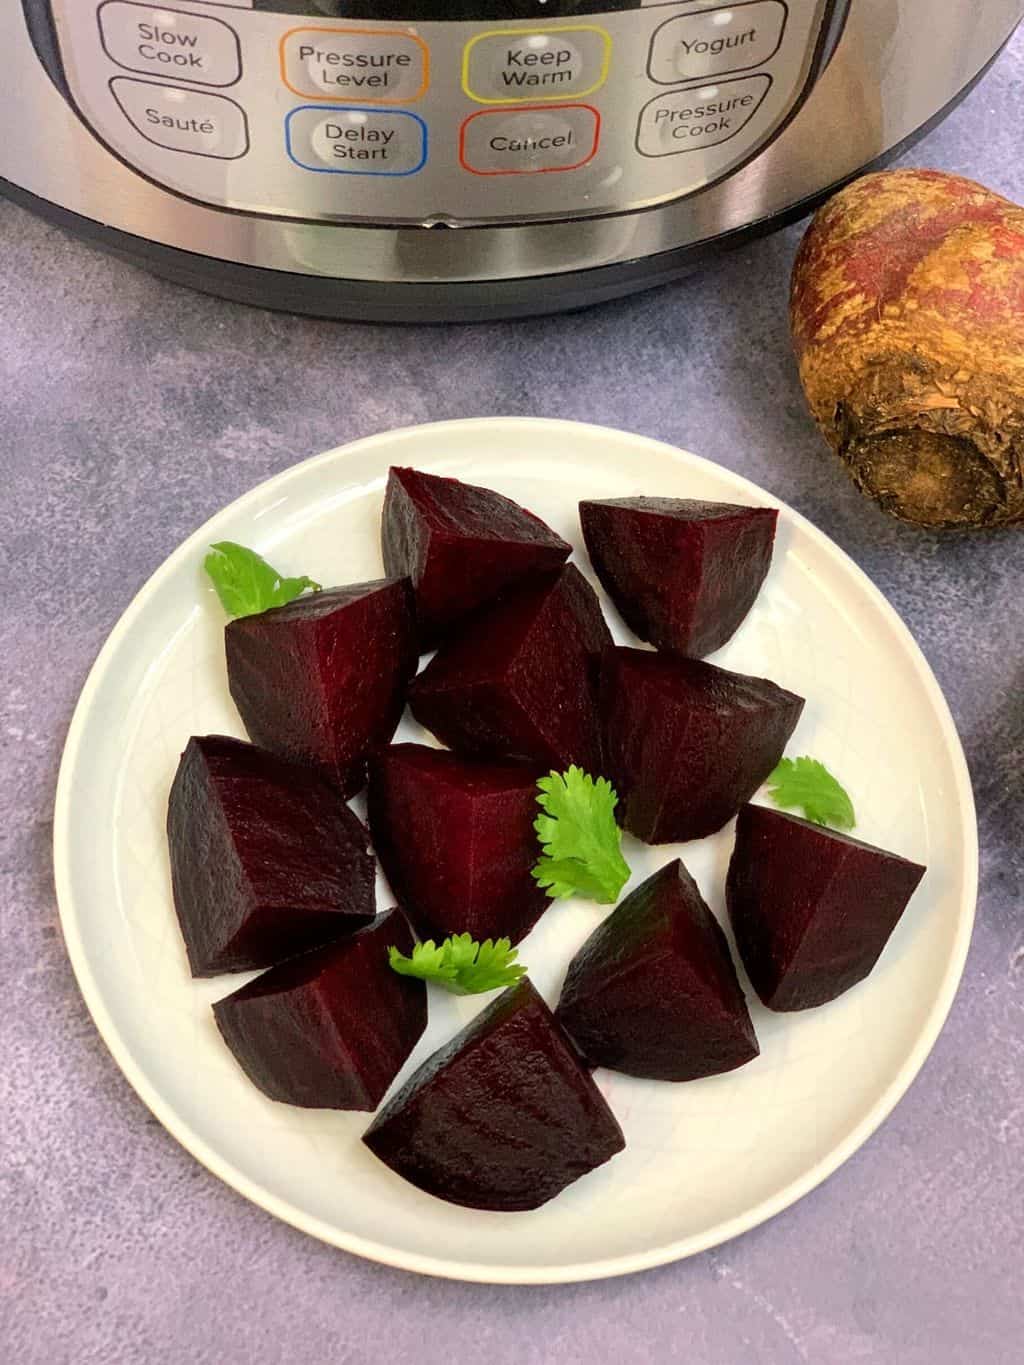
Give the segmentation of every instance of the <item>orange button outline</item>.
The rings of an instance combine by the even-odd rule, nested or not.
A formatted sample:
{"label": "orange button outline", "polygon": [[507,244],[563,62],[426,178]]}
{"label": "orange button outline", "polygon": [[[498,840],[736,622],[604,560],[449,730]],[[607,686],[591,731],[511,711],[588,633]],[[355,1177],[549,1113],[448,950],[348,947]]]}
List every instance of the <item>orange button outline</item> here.
{"label": "orange button outline", "polygon": [[[464,120],[459,131],[459,161],[464,170],[478,176],[530,175],[565,172],[580,168],[593,159],[599,147],[602,123],[601,114],[596,107],[583,103],[565,103],[557,105],[547,104],[494,108],[476,111]],[[583,108],[594,115],[594,142],[587,156],[578,162],[567,166],[550,166],[529,170],[478,170],[468,163],[465,156],[466,129],[474,120],[491,117],[505,117],[527,112],[552,113],[560,109],[578,110]]]}
{"label": "orange button outline", "polygon": [[[371,30],[350,27],[306,26],[296,26],[283,34],[279,42],[279,59],[281,78],[286,88],[302,98],[337,103],[343,98],[346,103],[377,105],[398,105],[412,103],[423,97],[429,87],[430,75],[430,50],[426,42],[416,34],[403,30]],[[313,33],[338,34],[377,37],[399,37],[413,42],[419,46],[423,55],[422,83],[414,94],[397,99],[373,98],[325,93],[313,94],[292,85],[288,78],[287,69],[286,42],[297,33]]]}

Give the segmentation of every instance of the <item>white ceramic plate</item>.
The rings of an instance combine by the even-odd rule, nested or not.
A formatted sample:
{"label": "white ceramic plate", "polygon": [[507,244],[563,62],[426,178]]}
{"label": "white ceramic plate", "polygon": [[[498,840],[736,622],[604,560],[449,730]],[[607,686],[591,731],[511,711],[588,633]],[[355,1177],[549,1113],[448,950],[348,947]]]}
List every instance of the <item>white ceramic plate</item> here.
{"label": "white ceramic plate", "polygon": [[[736,1073],[681,1085],[646,1082],[599,1070],[597,1079],[627,1134],[626,1151],[536,1212],[506,1215],[455,1208],[411,1188],[374,1159],[359,1141],[368,1115],[296,1109],[269,1101],[244,1078],[217,1034],[209,1004],[240,980],[191,981],[172,906],[164,828],[167,794],[180,752],[191,733],[242,733],[226,687],[220,607],[200,569],[209,542],[229,538],[258,548],[280,569],[334,584],[380,576],[379,513],[388,465],[409,464],[493,487],[529,506],[580,549],[576,500],[642,493],[779,505],[756,486],[697,457],[636,436],[571,423],[496,419],[429,426],[380,435],[313,459],[268,481],[227,508],[181,546],[143,588],[112,633],[93,668],[70,727],[57,794],[54,858],[64,933],[83,995],[115,1060],[151,1110],[191,1153],[246,1197],[307,1232],[358,1254],[416,1271],[493,1282],[558,1282],[614,1275],[660,1264],[714,1245],[779,1212],[831,1174],[881,1123],[918,1072],[949,1010],[967,951],[976,896],[976,830],[967,768],[944,698],[910,634],[864,574],[824,534],[782,505],[773,567],[752,613],[715,662],[771,678],[808,699],[788,753],[816,755],[841,776],[859,811],[858,835],[928,865],[928,873],[870,978],[827,1007],[795,1015],[773,1015],[751,1002],[762,1056]],[[539,989],[554,1003],[568,960],[604,913],[592,904],[565,902],[553,906],[520,949]],[[649,850],[626,838],[634,884],[680,852],[719,917],[732,832],[698,842]],[[432,992],[429,1029],[408,1064],[416,1065],[484,1005]],[[399,737],[424,736],[407,720]],[[617,638],[629,638],[609,606]]]}

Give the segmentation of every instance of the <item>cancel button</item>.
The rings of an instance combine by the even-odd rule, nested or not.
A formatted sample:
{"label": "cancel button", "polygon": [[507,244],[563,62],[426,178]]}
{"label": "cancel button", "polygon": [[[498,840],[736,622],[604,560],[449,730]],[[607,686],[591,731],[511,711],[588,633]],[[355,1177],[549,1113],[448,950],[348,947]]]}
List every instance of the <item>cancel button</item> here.
{"label": "cancel button", "polygon": [[588,105],[571,105],[554,108],[485,112],[472,116],[463,124],[460,142],[461,161],[465,169],[479,175],[523,174],[576,169],[590,160],[596,152],[599,134],[599,115]]}

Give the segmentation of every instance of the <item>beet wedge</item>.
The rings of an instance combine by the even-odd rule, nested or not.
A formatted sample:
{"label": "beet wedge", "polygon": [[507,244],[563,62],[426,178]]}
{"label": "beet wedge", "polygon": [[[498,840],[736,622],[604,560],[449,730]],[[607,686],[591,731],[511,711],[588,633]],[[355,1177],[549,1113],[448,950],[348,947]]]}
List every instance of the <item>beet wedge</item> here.
{"label": "beet wedge", "polygon": [[272,1099],[301,1107],[359,1110],[374,1110],[425,1029],[427,1018],[426,983],[394,973],[389,964],[390,945],[408,955],[415,941],[401,913],[393,909],[350,937],[279,965],[213,1005],[216,1021],[226,1043],[251,1081]]}
{"label": "beet wedge", "polygon": [[682,1082],[733,1070],[759,1055],[758,1044],[724,934],[682,863],[676,858],[637,887],[594,932],[571,962],[555,1016],[588,1062],[644,1078]]}
{"label": "beet wedge", "polygon": [[414,671],[417,657],[411,587],[407,579],[387,579],[319,592],[266,612],[230,621],[225,631],[229,689],[248,733],[257,744],[287,757],[308,763],[338,785],[344,796],[354,795],[365,783],[366,757],[391,739],[402,713],[408,681]]}
{"label": "beet wedge", "polygon": [[170,792],[167,825],[174,901],[193,977],[269,966],[364,926],[373,919],[375,866],[366,829],[330,786],[313,771],[232,737],[191,737],[182,756]]}
{"label": "beet wedge", "polygon": [[574,763],[592,773],[600,773],[600,742],[595,689],[600,652],[612,640],[594,591],[573,564],[556,574],[514,591],[474,619],[459,635],[443,646],[410,687],[409,702],[414,717],[449,747],[468,757],[521,759],[561,770]]}
{"label": "beet wedge", "polygon": [[381,751],[371,762],[368,795],[369,817],[374,846],[395,896],[423,939],[467,932],[478,941],[506,936],[515,944],[528,933],[550,902],[530,873],[540,853],[533,825],[539,811],[537,782],[544,769],[513,763],[484,763],[463,759],[447,751],[414,744],[398,744]]}
{"label": "beet wedge", "polygon": [[517,1211],[538,1208],[580,1177],[609,1160],[626,1145],[620,1127],[567,1037],[527,977],[495,999],[467,1028],[425,1062],[383,1108],[362,1138],[372,1152],[395,1172],[420,1189],[455,1204],[494,1211]]}
{"label": "beet wedge", "polygon": [[604,746],[604,773],[612,782],[620,798],[619,813],[624,828],[650,844],[701,838],[720,829],[756,791],[777,764],[805,706],[803,699],[766,680],[730,672],[702,661],[616,646],[603,654],[600,699]]}
{"label": "beet wedge", "polygon": [[493,490],[408,468],[393,467],[389,473],[382,518],[382,548],[386,573],[393,576],[407,575],[412,579],[422,648],[432,648],[454,625],[510,587],[540,573],[557,570],[571,552],[571,547],[531,512]]}
{"label": "beet wedge", "polygon": [[727,904],[738,948],[751,982],[764,1004],[777,1012],[812,1008],[832,1000],[869,976],[926,869],[904,858],[789,814],[748,804],[740,811],[727,881]]}
{"label": "beet wedge", "polygon": [[584,501],[579,504],[580,520],[589,556],[599,579],[634,634],[659,649],[699,659],[725,645],[747,615],[770,567],[777,519],[776,510],[682,499],[638,497],[624,499]]}

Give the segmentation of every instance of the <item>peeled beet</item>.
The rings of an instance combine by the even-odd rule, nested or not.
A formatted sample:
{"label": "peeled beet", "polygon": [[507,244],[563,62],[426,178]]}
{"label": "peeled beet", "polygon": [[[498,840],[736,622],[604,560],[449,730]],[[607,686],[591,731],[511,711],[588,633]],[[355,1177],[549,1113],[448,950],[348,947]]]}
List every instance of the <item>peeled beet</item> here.
{"label": "peeled beet", "polygon": [[445,744],[466,756],[484,758],[517,758],[560,769],[576,764],[596,775],[602,767],[595,687],[600,652],[612,640],[593,589],[572,564],[556,574],[514,591],[476,618],[455,638],[443,647],[410,687],[409,700],[413,715]]}
{"label": "peeled beet", "polygon": [[382,519],[382,546],[386,573],[395,576],[408,575],[412,580],[422,647],[431,647],[456,623],[507,588],[541,572],[557,570],[572,549],[542,521],[510,499],[492,490],[409,468],[392,467],[389,474]]}
{"label": "peeled beet", "polygon": [[390,740],[403,711],[407,683],[414,670],[417,656],[411,587],[405,578],[381,580],[319,592],[265,612],[231,621],[225,631],[229,688],[250,738],[267,749],[310,764],[338,785],[343,795],[351,796],[364,785],[367,756]]}
{"label": "peeled beet", "polygon": [[308,769],[231,737],[191,737],[181,759],[170,793],[167,825],[174,901],[193,977],[269,966],[361,927],[373,918],[375,866],[366,830],[331,786]]}
{"label": "peeled beet", "polygon": [[626,1145],[620,1128],[573,1046],[526,977],[491,1003],[470,1025],[420,1067],[377,1116],[362,1140],[385,1164],[418,1188],[455,1204],[496,1211],[518,1211],[539,1207],[581,1176],[608,1160]]}
{"label": "peeled beet", "polygon": [[677,858],[654,874],[628,896],[593,933],[571,962],[555,1016],[589,1063],[646,1078],[670,1081],[686,1081],[735,1069],[759,1055],[758,1045],[724,934],[682,863]]}
{"label": "peeled beet", "polygon": [[777,764],[802,712],[803,699],[765,680],[731,672],[702,661],[615,646],[603,654],[600,701],[605,755],[604,773],[612,782],[620,798],[619,812],[624,828],[651,844],[700,838],[721,828],[753,794]]}
{"label": "peeled beet", "polygon": [[921,865],[789,814],[749,804],[740,811],[727,881],[727,902],[737,946],[752,983],[764,1004],[775,1011],[791,1011],[813,1007],[834,999],[869,975],[926,869]]}
{"label": "peeled beet", "polygon": [[373,1111],[424,1031],[428,1019],[425,982],[397,974],[389,965],[389,946],[396,946],[405,956],[411,953],[414,939],[400,912],[390,911],[356,934],[277,966],[212,1006],[224,1040],[252,1082],[273,1100],[305,1107]]}
{"label": "peeled beet", "polygon": [[584,501],[579,504],[581,525],[591,561],[600,580],[634,634],[666,651],[700,659],[725,644],[750,610],[770,566],[777,518],[776,510],[680,499],[638,497],[616,500]]}
{"label": "peeled beet", "polygon": [[533,825],[539,811],[537,782],[544,770],[515,763],[484,763],[463,759],[447,751],[414,744],[399,744],[381,751],[371,763],[368,799],[370,825],[375,848],[396,897],[422,937],[440,939],[454,933],[468,932],[477,940],[507,936],[515,944],[529,932],[550,901],[530,873],[540,853]]}

